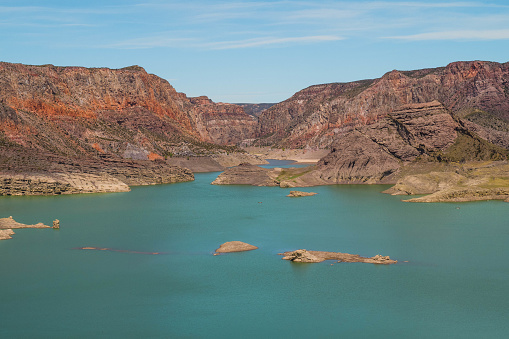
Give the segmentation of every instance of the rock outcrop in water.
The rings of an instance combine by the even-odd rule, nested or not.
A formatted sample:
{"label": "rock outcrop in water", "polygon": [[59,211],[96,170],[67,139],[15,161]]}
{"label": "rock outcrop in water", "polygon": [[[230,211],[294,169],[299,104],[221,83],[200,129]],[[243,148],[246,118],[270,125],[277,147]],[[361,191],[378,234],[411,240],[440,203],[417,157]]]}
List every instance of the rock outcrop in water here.
{"label": "rock outcrop in water", "polygon": [[239,241],[231,241],[223,244],[217,249],[214,251],[217,253],[227,253],[236,252],[249,251],[253,250],[258,249],[258,247]]}
{"label": "rock outcrop in water", "polygon": [[357,262],[377,264],[394,264],[398,262],[396,260],[392,260],[389,256],[385,256],[377,255],[370,258],[362,257],[358,255],[354,255],[346,253],[335,252],[315,251],[308,251],[304,249],[300,249],[293,251],[285,252],[282,259],[291,261],[295,262],[308,263],[315,263],[322,262],[326,260],[336,260],[339,262]]}
{"label": "rock outcrop in water", "polygon": [[294,191],[290,191],[290,193],[286,196],[289,197],[303,197],[316,195],[318,193],[312,192]]}
{"label": "rock outcrop in water", "polygon": [[10,236],[15,234],[13,230],[13,229],[30,228],[50,228],[50,226],[45,225],[42,223],[38,223],[33,225],[29,225],[16,222],[11,215],[10,217],[6,218],[0,218],[0,240],[4,240],[13,238]]}
{"label": "rock outcrop in water", "polygon": [[265,186],[279,186],[279,182],[277,179],[277,173],[272,169],[268,169],[246,163],[243,163],[238,166],[229,168],[219,175],[212,183],[214,185],[242,185]]}

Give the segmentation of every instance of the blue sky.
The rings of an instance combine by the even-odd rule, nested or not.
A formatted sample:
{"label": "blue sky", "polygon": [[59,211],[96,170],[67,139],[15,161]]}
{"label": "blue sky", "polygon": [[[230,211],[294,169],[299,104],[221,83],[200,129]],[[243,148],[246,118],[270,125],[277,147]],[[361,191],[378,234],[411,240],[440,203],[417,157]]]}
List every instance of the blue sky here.
{"label": "blue sky", "polygon": [[301,89],[318,83],[343,82],[379,77],[393,69],[405,70],[444,66],[452,61],[469,60],[509,61],[509,2],[505,0],[481,1],[305,1],[205,1],[201,0],[171,1],[100,0],[76,1],[68,0],[0,1],[0,60],[9,62],[118,68],[136,64],[168,80],[177,90],[191,96],[206,95],[215,101],[230,102],[280,102]]}

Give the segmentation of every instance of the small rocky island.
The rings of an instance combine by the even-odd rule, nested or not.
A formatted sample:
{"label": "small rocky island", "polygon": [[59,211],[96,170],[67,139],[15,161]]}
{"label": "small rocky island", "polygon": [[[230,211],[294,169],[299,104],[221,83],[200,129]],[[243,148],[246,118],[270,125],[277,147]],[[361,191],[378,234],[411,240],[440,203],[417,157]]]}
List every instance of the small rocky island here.
{"label": "small rocky island", "polygon": [[213,255],[216,255],[220,253],[224,253],[237,252],[248,251],[258,249],[258,247],[239,241],[231,241],[223,244],[217,249],[214,251],[217,252]]}
{"label": "small rocky island", "polygon": [[[0,240],[12,239],[11,235],[15,234],[13,229],[28,228],[52,228],[42,223],[39,223],[32,225],[23,224],[15,221],[11,215],[10,217],[6,218],[0,218]],[[53,228],[59,228],[59,221],[55,220],[53,224]]]}
{"label": "small rocky island", "polygon": [[299,197],[312,196],[318,194],[314,192],[292,191],[289,191],[291,192],[286,196],[289,197]]}
{"label": "small rocky island", "polygon": [[337,260],[337,262],[357,262],[377,264],[393,264],[398,262],[392,259],[388,256],[377,255],[369,258],[351,254],[345,253],[336,252],[316,251],[308,251],[304,249],[298,249],[300,250],[291,251],[283,253],[284,257],[281,259],[288,260],[295,262],[310,263],[315,263],[322,262],[326,260]]}

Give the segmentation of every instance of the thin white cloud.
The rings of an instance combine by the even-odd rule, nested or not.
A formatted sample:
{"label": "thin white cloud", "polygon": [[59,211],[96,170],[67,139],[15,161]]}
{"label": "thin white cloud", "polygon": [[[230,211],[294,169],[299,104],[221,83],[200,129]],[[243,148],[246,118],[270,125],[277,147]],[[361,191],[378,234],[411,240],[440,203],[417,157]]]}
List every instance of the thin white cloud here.
{"label": "thin white cloud", "polygon": [[358,5],[359,8],[370,9],[376,9],[392,7],[400,8],[404,7],[427,8],[461,8],[484,7],[507,7],[509,6],[487,4],[482,2],[447,2],[435,3],[422,1],[408,2],[400,2],[378,1],[372,1],[374,2],[360,3]]}
{"label": "thin white cloud", "polygon": [[343,40],[344,38],[337,36],[324,35],[326,36],[312,36],[296,37],[274,38],[271,37],[267,38],[256,38],[243,40],[233,41],[227,41],[211,43],[206,45],[205,46],[211,49],[219,50],[226,49],[233,49],[248,48],[264,46],[269,45],[282,45],[292,43],[296,44],[307,43],[313,43],[333,41]]}
{"label": "thin white cloud", "polygon": [[421,33],[419,34],[398,36],[384,37],[386,39],[392,39],[412,41],[437,40],[504,40],[509,39],[509,29],[501,29],[497,30],[461,30],[438,32]]}
{"label": "thin white cloud", "polygon": [[163,35],[157,35],[157,36],[137,38],[106,45],[98,46],[100,48],[127,49],[145,49],[163,47],[197,48],[202,49],[216,50],[237,49],[258,47],[265,46],[271,46],[293,44],[301,44],[325,42],[343,40],[344,38],[337,36],[312,36],[276,38],[272,37],[256,38],[231,41],[207,42],[200,42],[192,38],[170,38]]}
{"label": "thin white cloud", "polygon": [[170,38],[162,36],[157,36],[153,37],[148,37],[132,39],[128,40],[101,46],[98,47],[102,48],[123,49],[145,49],[165,47],[177,47],[188,46],[195,40],[190,38]]}

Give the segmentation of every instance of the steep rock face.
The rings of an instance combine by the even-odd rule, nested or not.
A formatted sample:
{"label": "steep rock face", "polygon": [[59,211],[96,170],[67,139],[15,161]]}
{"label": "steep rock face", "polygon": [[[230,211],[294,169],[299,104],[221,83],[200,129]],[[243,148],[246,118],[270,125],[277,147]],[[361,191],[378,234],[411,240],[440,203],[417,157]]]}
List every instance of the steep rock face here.
{"label": "steep rock face", "polygon": [[358,81],[349,83],[336,83],[312,86],[297,93],[289,99],[270,108],[259,116],[258,134],[261,138],[258,142],[262,144],[277,144],[296,147],[307,145],[325,147],[330,145],[337,136],[349,131],[354,127],[374,123],[404,104],[423,103],[438,100],[449,110],[456,113],[467,113],[475,109],[479,109],[502,119],[509,120],[509,63],[502,64],[493,62],[473,61],[451,63],[447,67],[409,71],[391,71],[379,79]]}
{"label": "steep rock face", "polygon": [[244,112],[243,108],[237,105],[225,103],[214,103],[206,97],[190,98],[190,100],[195,106],[196,118],[196,128],[202,140],[213,143],[225,145],[233,145],[242,140],[254,138],[256,129],[257,121],[252,117],[248,115]]}
{"label": "steep rock face", "polygon": [[180,123],[188,131],[193,133],[191,117],[183,109],[188,102],[184,94],[176,92],[174,88],[165,80],[147,73],[142,68],[137,66],[116,70],[105,68],[57,67],[51,65],[37,66],[4,63],[0,63],[0,96],[5,104],[13,108],[34,112],[40,115],[49,116],[95,117],[98,111],[110,110],[117,111],[133,107],[143,107],[159,115],[165,115]]}
{"label": "steep rock face", "polygon": [[[33,66],[18,64],[0,63],[0,104],[13,109],[19,114],[30,115],[30,122],[24,127],[18,129],[13,141],[18,143],[31,142],[24,139],[24,132],[42,133],[37,127],[41,122],[49,126],[54,124],[72,133],[72,138],[77,138],[99,151],[114,152],[123,146],[108,141],[121,141],[128,142],[146,150],[150,153],[175,153],[164,143],[187,141],[210,142],[221,144],[234,144],[244,139],[253,137],[256,122],[238,106],[227,104],[215,104],[206,97],[202,100],[196,100],[176,91],[166,80],[146,72],[143,68],[136,66],[119,69],[72,67],[56,67],[51,65]],[[11,126],[0,125],[0,130],[16,132]],[[116,152],[121,154],[123,150]]]}
{"label": "steep rock face", "polygon": [[[124,191],[128,189],[127,185],[144,185],[194,180],[189,170],[166,164],[165,159],[175,156],[189,157],[198,154],[213,154],[231,152],[231,147],[217,146],[209,142],[231,144],[253,136],[254,127],[252,118],[235,105],[215,104],[206,97],[201,100],[193,100],[178,92],[165,80],[150,74],[140,67],[135,66],[117,70],[104,68],[92,69],[80,67],[30,66],[18,64],[0,63],[0,194],[55,194]],[[220,134],[214,131],[222,129],[221,124],[226,126]],[[215,129],[206,127],[212,124]]]}
{"label": "steep rock face", "polygon": [[336,140],[331,149],[331,153],[320,160],[315,169],[310,175],[317,176],[331,183],[394,183],[397,173],[402,166],[418,159],[429,161],[501,160],[507,158],[507,151],[488,142],[471,133],[459,119],[455,119],[438,101],[427,103],[406,105],[392,112],[378,122],[370,125],[357,127]]}

